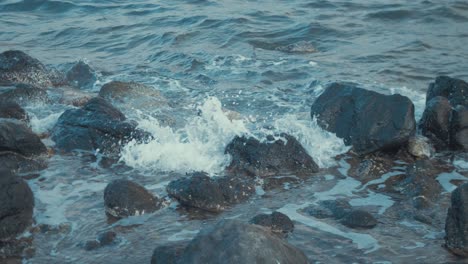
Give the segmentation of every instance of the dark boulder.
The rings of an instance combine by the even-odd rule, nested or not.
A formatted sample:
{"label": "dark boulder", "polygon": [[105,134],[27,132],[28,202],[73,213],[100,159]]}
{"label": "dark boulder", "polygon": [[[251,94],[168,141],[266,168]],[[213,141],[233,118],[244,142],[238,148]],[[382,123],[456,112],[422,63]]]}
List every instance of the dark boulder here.
{"label": "dark boulder", "polygon": [[47,153],[47,149],[41,141],[38,136],[33,133],[24,123],[18,121],[5,119],[0,119],[0,151],[9,151],[18,153],[24,156],[30,156],[43,154]]}
{"label": "dark boulder", "polygon": [[33,194],[27,183],[23,180],[15,175],[10,171],[1,169],[0,174],[0,240],[7,240],[23,232],[26,228],[32,224],[32,219],[34,204],[34,199]]}
{"label": "dark boulder", "polygon": [[448,99],[453,106],[460,105],[468,105],[468,83],[462,80],[445,76],[439,76],[435,78],[435,82],[430,84],[427,93],[426,100],[426,104],[434,98],[438,96],[444,97]]}
{"label": "dark boulder", "polygon": [[15,50],[9,50],[11,51],[6,51],[0,54],[0,85],[10,85],[16,83],[23,83],[38,86],[43,88],[53,86],[53,82],[50,75],[50,71],[38,60],[21,51]]}
{"label": "dark boulder", "polygon": [[15,119],[27,122],[29,121],[29,118],[26,112],[21,106],[14,102],[10,102],[0,101],[0,118],[8,118]]}
{"label": "dark boulder", "polygon": [[126,116],[102,98],[97,97],[92,99],[80,109],[71,109],[64,112],[59,118],[53,129],[51,138],[55,141],[57,148],[63,151],[68,152],[75,150],[84,150],[89,151],[98,150],[102,153],[109,155],[120,155],[121,145],[133,139],[142,140],[149,135],[136,128],[136,123],[126,121]]}
{"label": "dark boulder", "polygon": [[4,91],[0,95],[0,101],[8,102],[12,102],[16,103],[20,105],[24,105],[39,104],[50,103],[50,100],[46,91],[38,87],[27,84],[17,84],[12,88],[4,89],[0,90],[0,91]]}
{"label": "dark boulder", "polygon": [[375,227],[377,225],[377,221],[369,212],[362,210],[352,210],[352,211],[348,213],[342,218],[341,223],[346,226],[352,228],[360,228],[367,229]]}
{"label": "dark boulder", "polygon": [[276,139],[272,136],[267,136],[267,142],[262,142],[252,137],[247,138],[244,136],[241,137],[237,136],[226,146],[225,153],[230,154],[232,158],[231,164],[226,169],[235,174],[245,174],[251,176],[255,176],[266,177],[276,175],[283,173],[291,173],[302,176],[312,174],[318,172],[319,168],[312,158],[297,140],[293,137],[283,133],[279,135],[280,139]]}
{"label": "dark boulder", "polygon": [[136,216],[154,212],[160,208],[161,204],[158,198],[156,197],[143,187],[129,180],[114,180],[105,187],[104,194],[104,200],[106,211],[108,214],[117,218],[122,218],[130,216]]}
{"label": "dark boulder", "polygon": [[448,99],[444,97],[438,96],[432,99],[426,103],[426,106],[419,124],[422,134],[428,137],[435,143],[435,148],[440,149],[445,148],[447,144],[449,139],[449,135],[450,121],[452,111],[452,107]]}
{"label": "dark boulder", "polygon": [[468,183],[464,183],[452,192],[451,201],[451,205],[448,210],[445,227],[446,236],[445,239],[445,245],[448,250],[457,255],[465,257],[468,257]]}
{"label": "dark boulder", "polygon": [[200,263],[206,264],[215,263],[235,264],[240,263],[270,263],[295,264],[308,263],[306,256],[299,250],[289,244],[284,240],[271,233],[268,228],[256,225],[252,225],[236,220],[223,220],[213,227],[202,230],[188,245],[177,263],[191,263],[195,264]]}
{"label": "dark boulder", "polygon": [[97,80],[97,76],[95,70],[90,67],[87,63],[83,61],[79,61],[67,72],[66,77],[69,83],[74,87],[87,89],[92,88],[94,84]]}
{"label": "dark boulder", "polygon": [[385,95],[360,88],[351,83],[331,83],[326,89],[315,101],[311,108],[311,113],[312,117],[316,117],[320,126],[324,129],[336,134],[338,137],[343,138],[346,145],[352,145],[354,151],[359,154],[366,154],[380,150],[397,149],[406,144],[410,136],[414,135],[416,125],[414,117],[414,105],[408,98],[397,94],[393,95]]}
{"label": "dark boulder", "polygon": [[253,181],[236,177],[214,178],[209,177],[206,173],[200,172],[195,172],[187,177],[175,180],[170,182],[166,189],[169,195],[170,196],[176,199],[183,205],[199,208],[207,211],[218,212],[224,210],[227,206],[241,202],[246,200],[255,193],[255,187]]}
{"label": "dark boulder", "polygon": [[452,113],[450,128],[450,144],[453,149],[468,151],[468,104],[464,106],[460,105],[456,106]]}
{"label": "dark boulder", "polygon": [[154,251],[151,260],[151,264],[176,264],[181,255],[182,255],[183,251],[187,245],[187,243],[183,242],[179,242],[175,243],[170,244],[157,247]]}
{"label": "dark boulder", "polygon": [[35,159],[29,158],[17,153],[9,151],[0,151],[0,168],[11,171],[15,173],[21,174],[33,172],[42,170],[47,167],[47,163],[40,159]]}
{"label": "dark boulder", "polygon": [[286,215],[282,213],[278,212],[274,212],[270,214],[260,214],[256,216],[250,220],[250,223],[263,226],[268,227],[270,228],[272,232],[285,234],[293,232],[294,228],[294,224],[290,218]]}

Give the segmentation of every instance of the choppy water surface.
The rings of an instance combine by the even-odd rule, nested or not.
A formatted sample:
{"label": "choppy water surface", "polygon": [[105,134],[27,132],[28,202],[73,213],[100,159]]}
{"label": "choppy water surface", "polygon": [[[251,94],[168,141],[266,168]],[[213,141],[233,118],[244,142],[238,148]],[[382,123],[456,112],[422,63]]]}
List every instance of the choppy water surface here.
{"label": "choppy water surface", "polygon": [[[347,163],[343,159],[334,174],[319,176],[298,187],[260,193],[248,203],[239,205],[219,215],[203,215],[196,217],[178,208],[176,203],[152,215],[109,223],[104,213],[102,192],[108,182],[116,178],[127,177],[144,185],[159,196],[165,195],[164,186],[179,173],[195,170],[205,170],[213,174],[219,174],[230,159],[224,155],[224,146],[237,134],[261,135],[268,125],[295,135],[322,167],[333,167],[338,163],[331,158],[347,150],[340,140],[318,128],[309,117],[310,106],[325,84],[334,80],[355,81],[365,87],[385,93],[402,93],[414,101],[417,119],[423,110],[427,85],[437,75],[444,74],[468,80],[468,3],[464,1],[390,1],[378,0],[360,1],[275,1],[271,0],[247,1],[182,1],[89,1],[2,0],[0,4],[0,50],[20,49],[54,67],[65,69],[77,60],[84,59],[103,74],[90,93],[96,93],[107,80],[133,80],[151,85],[165,96],[176,110],[177,126],[165,127],[147,115],[150,109],[127,111],[126,115],[140,121],[140,126],[159,138],[148,145],[129,144],[122,153],[122,159],[130,168],[103,169],[92,158],[55,155],[50,161],[49,168],[37,179],[30,181],[36,200],[36,223],[63,227],[62,231],[35,234],[36,256],[26,262],[36,263],[148,263],[154,248],[170,241],[191,239],[201,227],[221,218],[248,219],[260,211],[281,210],[296,221],[296,231],[288,240],[304,251],[311,260],[327,263],[406,263],[417,260],[424,264],[451,261],[451,257],[439,246],[443,241],[443,225],[428,226],[412,221],[394,221],[391,207],[394,201],[389,197],[362,190],[359,183],[346,177]],[[351,230],[331,221],[319,220],[300,214],[300,209],[320,200],[346,196],[353,205],[365,205],[384,223],[371,231]],[[66,107],[62,105],[29,107],[33,129],[38,133],[47,132]],[[78,243],[95,237],[97,233],[110,229],[117,231],[121,242],[117,245],[85,253]],[[240,118],[231,122],[223,108],[240,113]],[[454,165],[458,171],[466,174],[466,161],[460,160]]]}

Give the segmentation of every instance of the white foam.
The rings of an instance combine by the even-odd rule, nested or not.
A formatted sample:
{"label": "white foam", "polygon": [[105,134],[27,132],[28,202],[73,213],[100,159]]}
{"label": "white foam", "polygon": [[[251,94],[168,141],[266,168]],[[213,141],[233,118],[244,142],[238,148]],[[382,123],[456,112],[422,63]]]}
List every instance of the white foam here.
{"label": "white foam", "polygon": [[123,148],[121,160],[128,165],[136,168],[149,169],[153,169],[165,171],[174,171],[183,173],[193,171],[204,171],[208,173],[213,174],[223,170],[228,164],[230,160],[229,156],[224,154],[225,146],[237,135],[249,134],[249,130],[246,128],[243,120],[230,120],[227,115],[223,112],[221,103],[216,97],[210,97],[198,108],[200,115],[194,117],[181,129],[175,130],[169,127],[162,127],[155,118],[150,118],[139,121],[139,127],[151,133],[156,138],[148,143],[139,143],[132,141]]}
{"label": "white foam", "polygon": [[391,94],[400,94],[404,96],[407,96],[413,103],[415,107],[415,119],[418,120],[422,117],[422,114],[424,110],[426,101],[426,93],[420,91],[416,89],[409,89],[409,88],[405,86],[400,86],[402,87],[391,87],[390,90]]}
{"label": "white foam", "polygon": [[62,112],[54,113],[50,114],[43,118],[41,118],[37,116],[33,113],[32,112],[28,113],[30,117],[30,122],[32,131],[37,134],[41,134],[49,132],[53,127],[56,123],[58,119],[62,114],[65,111],[60,111]]}
{"label": "white foam", "polygon": [[357,245],[358,249],[362,249],[366,250],[366,254],[374,251],[380,248],[377,240],[371,236],[366,234],[362,234],[353,232],[346,232],[320,221],[301,215],[297,211],[306,207],[310,204],[308,203],[300,205],[292,204],[288,204],[277,210],[277,211],[287,215],[287,216],[293,220],[314,228],[336,235],[347,238],[351,240]]}
{"label": "white foam", "polygon": [[451,192],[456,189],[457,186],[451,183],[450,181],[453,180],[461,180],[465,181],[468,180],[466,177],[460,174],[455,171],[454,171],[450,173],[442,173],[437,176],[437,180],[446,192]]}
{"label": "white foam", "polygon": [[343,140],[339,138],[334,134],[324,130],[318,126],[316,119],[310,120],[304,120],[298,119],[298,117],[294,115],[285,115],[274,122],[274,126],[277,131],[275,132],[285,132],[295,137],[302,145],[308,153],[321,168],[328,167],[336,165],[336,162],[333,158],[338,155],[348,151],[350,147],[345,146]]}
{"label": "white foam", "polygon": [[179,232],[174,234],[169,237],[168,236],[168,241],[174,242],[177,241],[181,241],[188,240],[192,239],[194,235],[198,234],[198,232],[200,231],[196,230],[193,231],[184,229]]}
{"label": "white foam", "polygon": [[459,169],[459,170],[463,171],[467,171],[468,169],[468,161],[464,159],[457,159],[453,161],[453,165]]}

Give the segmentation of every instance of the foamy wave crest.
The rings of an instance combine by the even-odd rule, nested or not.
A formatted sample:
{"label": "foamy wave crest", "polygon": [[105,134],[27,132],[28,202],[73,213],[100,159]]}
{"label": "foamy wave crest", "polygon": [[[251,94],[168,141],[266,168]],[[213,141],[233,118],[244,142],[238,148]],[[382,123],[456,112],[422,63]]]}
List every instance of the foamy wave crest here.
{"label": "foamy wave crest", "polygon": [[224,154],[224,147],[237,135],[250,134],[243,120],[230,120],[223,111],[221,102],[215,97],[209,97],[202,105],[198,107],[199,115],[194,117],[181,129],[175,130],[169,127],[160,126],[159,122],[155,119],[150,117],[140,121],[138,126],[142,129],[151,133],[155,139],[147,143],[139,143],[132,141],[124,147],[122,152],[121,160],[131,167],[147,170],[175,171],[183,173],[193,171],[203,171],[213,174],[221,171],[227,166],[230,161],[230,157]]}
{"label": "foamy wave crest", "polygon": [[339,138],[334,134],[324,130],[318,125],[315,116],[312,121],[310,120],[302,120],[293,115],[285,115],[285,116],[275,121],[274,128],[279,132],[285,132],[295,137],[301,143],[308,153],[321,168],[335,166],[336,162],[333,157],[346,152],[351,148],[345,145],[342,139]]}

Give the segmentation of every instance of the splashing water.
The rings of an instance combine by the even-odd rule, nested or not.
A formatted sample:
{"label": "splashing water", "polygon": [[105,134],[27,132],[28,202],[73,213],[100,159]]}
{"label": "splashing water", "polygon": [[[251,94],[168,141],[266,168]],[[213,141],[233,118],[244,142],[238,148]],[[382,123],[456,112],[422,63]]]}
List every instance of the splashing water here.
{"label": "splashing water", "polygon": [[151,133],[155,139],[147,143],[139,143],[132,141],[123,148],[121,160],[128,165],[136,168],[169,171],[174,171],[183,173],[193,171],[203,171],[212,174],[222,171],[226,165],[230,162],[230,157],[224,154],[224,147],[237,135],[251,134],[246,127],[243,120],[230,120],[223,111],[221,102],[215,97],[209,97],[198,109],[200,114],[189,121],[184,128],[176,130],[169,127],[162,127],[156,119],[150,118],[140,121],[139,127]]}

